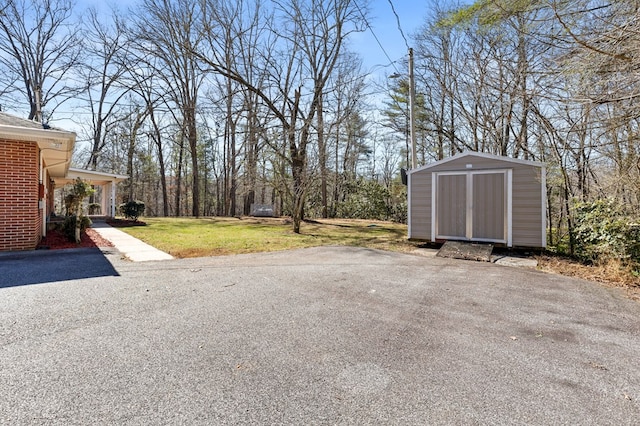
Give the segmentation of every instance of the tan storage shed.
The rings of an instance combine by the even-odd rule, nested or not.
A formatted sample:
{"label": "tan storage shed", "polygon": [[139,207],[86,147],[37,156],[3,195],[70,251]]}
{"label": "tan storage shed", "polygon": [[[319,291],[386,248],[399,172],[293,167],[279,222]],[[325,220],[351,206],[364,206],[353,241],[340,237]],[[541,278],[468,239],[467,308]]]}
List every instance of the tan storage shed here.
{"label": "tan storage shed", "polygon": [[546,248],[546,171],[543,163],[516,159],[475,152],[465,152],[407,172],[408,196],[408,237],[412,240],[436,241],[456,240],[497,243],[509,247],[529,247]]}

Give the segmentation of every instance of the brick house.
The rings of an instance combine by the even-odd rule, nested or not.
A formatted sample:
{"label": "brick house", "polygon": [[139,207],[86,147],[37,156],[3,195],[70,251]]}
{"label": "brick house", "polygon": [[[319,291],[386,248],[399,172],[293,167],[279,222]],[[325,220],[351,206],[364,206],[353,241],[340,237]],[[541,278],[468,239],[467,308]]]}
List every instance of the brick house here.
{"label": "brick house", "polygon": [[105,212],[115,216],[115,184],[128,176],[114,175],[73,169],[70,177],[70,164],[76,137],[75,133],[49,127],[38,122],[22,119],[0,112],[0,251],[29,250],[36,248],[42,237],[46,235],[48,217],[53,210],[55,182],[66,183],[78,174],[92,183],[92,178],[98,178],[98,185],[106,185],[111,191],[101,191],[107,195],[111,194],[108,207],[103,208]]}

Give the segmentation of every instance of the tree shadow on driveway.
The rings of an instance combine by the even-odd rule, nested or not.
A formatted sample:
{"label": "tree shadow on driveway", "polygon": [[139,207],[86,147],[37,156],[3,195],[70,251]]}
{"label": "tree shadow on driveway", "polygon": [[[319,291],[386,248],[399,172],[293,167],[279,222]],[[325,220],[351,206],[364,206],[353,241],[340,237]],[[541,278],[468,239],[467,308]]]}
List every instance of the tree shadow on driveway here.
{"label": "tree shadow on driveway", "polygon": [[4,253],[0,254],[0,288],[53,282],[107,276],[120,276],[101,250],[97,248],[79,248],[77,249],[51,250],[42,250]]}

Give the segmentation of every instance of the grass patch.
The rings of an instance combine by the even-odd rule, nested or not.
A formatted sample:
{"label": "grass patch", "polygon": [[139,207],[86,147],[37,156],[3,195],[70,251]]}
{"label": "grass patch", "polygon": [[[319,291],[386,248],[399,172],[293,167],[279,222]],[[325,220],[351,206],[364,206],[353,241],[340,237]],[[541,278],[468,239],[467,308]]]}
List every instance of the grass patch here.
{"label": "grass patch", "polygon": [[293,233],[291,224],[287,219],[273,218],[239,218],[207,217],[205,218],[145,218],[146,226],[123,228],[121,230],[145,242],[178,258],[183,258],[285,250],[326,245],[335,245],[356,246],[396,251],[411,251],[417,246],[407,240],[407,225],[387,222],[360,220],[322,220],[303,222],[300,235]]}

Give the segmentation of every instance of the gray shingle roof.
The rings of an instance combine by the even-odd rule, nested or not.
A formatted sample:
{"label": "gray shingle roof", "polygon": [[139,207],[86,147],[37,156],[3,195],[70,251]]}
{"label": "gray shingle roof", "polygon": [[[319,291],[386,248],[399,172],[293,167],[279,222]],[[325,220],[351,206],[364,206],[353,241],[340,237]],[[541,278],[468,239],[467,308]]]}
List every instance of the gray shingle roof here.
{"label": "gray shingle roof", "polygon": [[45,129],[62,130],[53,128],[36,121],[21,118],[8,114],[4,112],[0,112],[0,125],[6,125],[26,128],[37,129]]}

